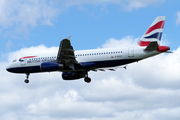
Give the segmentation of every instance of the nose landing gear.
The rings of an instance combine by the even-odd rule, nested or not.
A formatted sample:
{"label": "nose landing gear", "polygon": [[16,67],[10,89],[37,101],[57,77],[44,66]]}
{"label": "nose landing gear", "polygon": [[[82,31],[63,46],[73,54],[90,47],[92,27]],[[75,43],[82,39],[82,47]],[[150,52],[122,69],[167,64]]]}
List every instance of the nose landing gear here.
{"label": "nose landing gear", "polygon": [[30,73],[26,73],[26,79],[24,81],[25,83],[29,83],[29,80],[28,80]]}

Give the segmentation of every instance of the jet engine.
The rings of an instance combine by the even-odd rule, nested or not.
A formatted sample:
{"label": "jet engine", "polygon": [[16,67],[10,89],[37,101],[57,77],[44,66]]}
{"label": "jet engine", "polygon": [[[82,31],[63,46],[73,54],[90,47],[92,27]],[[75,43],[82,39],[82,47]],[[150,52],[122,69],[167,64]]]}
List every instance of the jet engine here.
{"label": "jet engine", "polygon": [[62,74],[62,78],[65,80],[72,80],[79,79],[85,77],[85,72],[81,71],[77,72],[63,72]]}
{"label": "jet engine", "polygon": [[62,70],[63,68],[63,64],[60,64],[56,62],[45,62],[40,64],[42,65],[40,67],[43,72],[47,72],[54,71]]}

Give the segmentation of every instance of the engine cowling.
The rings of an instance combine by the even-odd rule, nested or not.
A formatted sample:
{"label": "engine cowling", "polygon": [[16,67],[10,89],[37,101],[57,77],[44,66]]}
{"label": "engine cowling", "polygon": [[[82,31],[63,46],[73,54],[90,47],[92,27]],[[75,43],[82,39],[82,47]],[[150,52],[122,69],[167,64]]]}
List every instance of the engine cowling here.
{"label": "engine cowling", "polygon": [[62,78],[65,80],[72,80],[79,79],[85,77],[85,73],[83,72],[63,72],[62,74]]}
{"label": "engine cowling", "polygon": [[41,70],[45,72],[54,71],[62,70],[63,68],[63,64],[60,64],[56,62],[45,62],[40,64],[42,65],[40,66]]}

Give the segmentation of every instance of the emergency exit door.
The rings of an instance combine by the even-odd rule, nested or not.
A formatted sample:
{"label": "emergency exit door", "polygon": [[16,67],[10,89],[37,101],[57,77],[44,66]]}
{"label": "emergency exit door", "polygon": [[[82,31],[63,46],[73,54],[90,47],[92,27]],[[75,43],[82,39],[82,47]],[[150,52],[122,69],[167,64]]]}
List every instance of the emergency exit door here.
{"label": "emergency exit door", "polygon": [[130,47],[128,50],[128,57],[134,57],[134,47]]}

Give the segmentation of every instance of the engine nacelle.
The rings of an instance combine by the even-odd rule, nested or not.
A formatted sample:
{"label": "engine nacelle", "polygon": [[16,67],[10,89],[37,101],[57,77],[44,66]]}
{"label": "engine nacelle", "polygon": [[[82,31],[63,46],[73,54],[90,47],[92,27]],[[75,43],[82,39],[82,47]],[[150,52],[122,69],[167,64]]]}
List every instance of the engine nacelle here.
{"label": "engine nacelle", "polygon": [[83,72],[79,71],[81,72],[63,72],[62,74],[62,78],[65,80],[72,80],[79,79],[85,77],[85,72],[81,71]]}
{"label": "engine nacelle", "polygon": [[54,71],[62,70],[63,68],[63,64],[60,64],[56,62],[45,62],[40,64],[42,65],[40,66],[41,70],[45,72]]}

